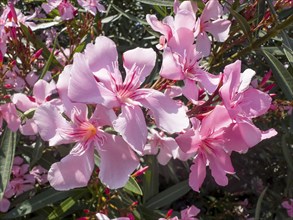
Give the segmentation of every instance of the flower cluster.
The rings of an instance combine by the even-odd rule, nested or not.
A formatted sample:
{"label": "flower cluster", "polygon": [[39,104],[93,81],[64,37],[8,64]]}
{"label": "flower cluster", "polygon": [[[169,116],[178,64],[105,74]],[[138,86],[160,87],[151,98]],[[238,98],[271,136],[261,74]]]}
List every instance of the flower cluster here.
{"label": "flower cluster", "polygon": [[[174,15],[167,16],[161,21],[154,15],[148,14],[146,20],[152,29],[161,34],[156,49],[137,47],[123,53],[121,63],[115,41],[105,36],[99,36],[85,46],[83,52],[74,52],[75,48],[57,51],[51,48],[56,30],[47,31],[46,50],[57,57],[56,61],[61,67],[61,71],[50,72],[43,62],[38,62],[39,58],[44,59],[43,49],[33,51],[29,45],[25,50],[30,56],[9,63],[5,62],[8,44],[18,42],[16,34],[25,25],[29,31],[39,28],[31,20],[41,15],[37,12],[27,17],[10,2],[3,10],[0,20],[0,70],[4,73],[1,79],[7,92],[0,104],[0,133],[5,125],[13,132],[19,131],[23,135],[41,139],[49,144],[48,151],[57,149],[61,146],[68,146],[69,152],[58,154],[48,171],[38,166],[34,167],[29,174],[29,167],[21,157],[16,157],[13,165],[11,179],[0,202],[0,212],[6,212],[10,205],[9,199],[33,188],[36,183],[43,184],[48,181],[55,190],[63,191],[87,186],[94,175],[98,176],[100,182],[110,189],[116,189],[124,187],[132,173],[138,168],[146,155],[156,155],[159,163],[165,166],[171,158],[190,162],[189,186],[195,191],[199,192],[206,176],[207,165],[217,185],[225,186],[229,183],[227,174],[235,174],[230,155],[234,152],[243,154],[263,140],[274,136],[278,133],[273,129],[263,131],[255,125],[255,119],[266,114],[271,107],[272,99],[269,90],[273,87],[266,84],[270,76],[268,73],[259,84],[253,78],[256,73],[251,69],[242,70],[240,59],[224,67],[222,72],[211,72],[203,62],[215,51],[214,42],[225,42],[229,36],[231,24],[218,0],[210,0],[206,2],[203,10],[199,10],[195,2],[174,0]],[[78,12],[77,8],[68,0],[49,0],[42,4],[42,9],[49,15],[54,10],[58,12],[62,20],[67,22],[75,17]],[[99,0],[78,0],[77,3],[86,11],[88,16],[95,16],[97,12],[106,12]],[[194,205],[181,212],[181,219],[193,219],[200,212]],[[159,72],[155,78],[151,78],[157,62],[157,54],[162,54],[162,62]],[[17,69],[19,64],[31,66],[26,70]],[[97,218],[109,219],[104,214],[98,213]],[[94,172],[96,166],[100,167],[98,174]],[[41,75],[37,73],[40,69],[45,70]],[[283,207],[288,209],[289,205],[284,203]]]}

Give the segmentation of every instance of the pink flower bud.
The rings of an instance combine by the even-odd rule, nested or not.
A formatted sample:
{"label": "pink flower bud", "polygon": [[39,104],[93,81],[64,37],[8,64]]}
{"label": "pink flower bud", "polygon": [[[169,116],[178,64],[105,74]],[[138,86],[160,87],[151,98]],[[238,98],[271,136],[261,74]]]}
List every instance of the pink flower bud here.
{"label": "pink flower bud", "polygon": [[150,167],[146,166],[137,171],[133,174],[132,173],[132,177],[137,177],[145,173],[146,171],[146,170]]}

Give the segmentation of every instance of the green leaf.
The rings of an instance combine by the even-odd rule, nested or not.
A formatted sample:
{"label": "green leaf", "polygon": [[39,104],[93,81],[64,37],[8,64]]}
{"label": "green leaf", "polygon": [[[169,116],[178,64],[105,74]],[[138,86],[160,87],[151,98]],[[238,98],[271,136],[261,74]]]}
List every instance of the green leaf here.
{"label": "green leaf", "polygon": [[293,98],[293,77],[279,60],[270,53],[264,48],[262,48],[262,51],[264,55],[274,74],[274,76],[278,84],[288,99],[292,100]]}
{"label": "green leaf", "polygon": [[0,149],[0,200],[3,198],[4,192],[9,181],[15,153],[15,150],[17,142],[17,133],[10,130],[6,127],[3,133]]}
{"label": "green leaf", "polygon": [[57,191],[52,188],[49,188],[36,195],[32,198],[21,203],[9,212],[2,217],[5,219],[14,219],[34,212],[49,205],[53,204],[59,201],[69,197],[72,196],[82,193],[85,189],[81,189],[68,191]]}
{"label": "green leaf", "polygon": [[31,167],[35,165],[39,160],[42,157],[44,149],[45,149],[45,145],[42,142],[40,138],[37,138],[36,142],[32,151],[31,163],[30,164]]}
{"label": "green leaf", "polygon": [[244,33],[248,38],[250,42],[252,42],[252,38],[251,34],[252,32],[250,30],[250,26],[244,17],[242,16],[238,13],[232,9],[231,8],[229,9],[231,13],[235,18],[240,25],[241,28]]}
{"label": "green leaf", "polygon": [[32,27],[33,32],[34,31],[42,29],[44,29],[58,25],[60,22],[54,21],[50,22],[43,23],[37,24],[35,25],[37,26]]}
{"label": "green leaf", "polygon": [[292,173],[293,171],[293,159],[291,155],[289,146],[290,144],[289,139],[291,135],[289,134],[284,134],[282,137],[282,141],[281,143],[283,154],[287,163],[288,167],[291,171]]}
{"label": "green leaf", "polygon": [[147,171],[145,173],[143,177],[143,202],[145,203],[149,199],[155,195],[159,192],[159,171],[158,173],[159,168],[158,163],[155,157],[153,156],[146,156],[145,159],[146,162],[149,167]]}
{"label": "green leaf", "polygon": [[130,20],[137,22],[138,22],[144,25],[148,25],[148,24],[145,20],[141,19],[138,18],[133,15],[130,14],[123,10],[117,6],[113,4],[112,6],[114,9],[125,17],[129,19]]}
{"label": "green leaf", "polygon": [[134,193],[139,195],[143,195],[142,191],[140,187],[136,181],[133,177],[130,177],[128,181],[124,187],[124,189],[128,190]]}
{"label": "green leaf", "polygon": [[267,186],[262,192],[258,199],[256,208],[255,217],[255,218],[253,219],[258,220],[260,219],[261,207],[264,196],[268,188]]}
{"label": "green leaf", "polygon": [[146,4],[152,5],[167,6],[173,6],[174,2],[175,1],[167,0],[136,0],[136,1]]}
{"label": "green leaf", "polygon": [[185,180],[161,192],[150,199],[146,204],[146,206],[147,208],[158,209],[170,204],[178,199],[184,195],[189,191],[190,191],[190,188],[188,184],[188,180]]}
{"label": "green leaf", "polygon": [[46,74],[50,67],[53,62],[53,60],[55,57],[54,53],[56,48],[57,38],[55,38],[54,45],[49,57],[49,58],[45,65],[39,78],[39,79],[43,79],[43,78]]}
{"label": "green leaf", "polygon": [[61,219],[62,216],[76,204],[76,200],[82,195],[80,194],[74,197],[70,197],[65,200],[52,212],[48,215],[48,219]]}

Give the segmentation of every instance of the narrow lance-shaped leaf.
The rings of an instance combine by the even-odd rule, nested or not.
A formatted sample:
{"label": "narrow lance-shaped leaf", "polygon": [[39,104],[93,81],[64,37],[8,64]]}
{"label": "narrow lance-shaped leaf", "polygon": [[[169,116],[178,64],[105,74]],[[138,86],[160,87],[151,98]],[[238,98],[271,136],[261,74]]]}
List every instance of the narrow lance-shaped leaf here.
{"label": "narrow lance-shaped leaf", "polygon": [[130,177],[128,181],[124,187],[124,189],[125,189],[139,195],[143,195],[142,191],[140,187],[136,181],[133,177]]}
{"label": "narrow lance-shaped leaf", "polygon": [[190,190],[187,179],[161,192],[150,199],[146,204],[146,206],[147,208],[158,209],[165,206],[170,204],[178,199],[184,195]]}
{"label": "narrow lance-shaped leaf", "polygon": [[274,74],[274,76],[278,84],[288,99],[292,100],[293,98],[293,77],[279,60],[270,53],[264,48],[262,48],[262,51],[264,55]]}
{"label": "narrow lance-shaped leaf", "polygon": [[152,5],[167,6],[173,6],[174,2],[175,1],[167,0],[136,0],[136,1],[146,4]]}
{"label": "narrow lance-shaped leaf", "polygon": [[265,194],[268,188],[267,186],[262,192],[258,199],[256,208],[255,217],[254,219],[257,220],[261,219],[260,218],[261,211],[261,207],[263,200]]}
{"label": "narrow lance-shaped leaf", "polygon": [[250,42],[252,42],[252,38],[250,29],[250,25],[248,23],[245,18],[238,13],[232,9],[230,9],[231,14],[232,14],[240,25],[241,28],[244,33],[248,38]]}
{"label": "narrow lance-shaped leaf", "polygon": [[36,195],[31,199],[23,202],[18,205],[13,209],[2,217],[5,219],[14,219],[34,212],[49,205],[53,204],[66,198],[82,193],[82,192],[87,189],[82,189],[67,191],[57,191],[51,188],[50,188]]}
{"label": "narrow lance-shaped leaf", "polygon": [[157,160],[156,159],[154,156],[147,156],[146,159],[146,161],[149,167],[143,177],[143,192],[144,196],[143,197],[143,201],[145,202],[150,198],[157,194],[159,191],[159,176],[158,169],[159,169]]}
{"label": "narrow lance-shaped leaf", "polygon": [[15,151],[17,139],[17,133],[12,131],[7,128],[6,128],[3,133],[0,149],[0,200],[3,198],[4,192],[9,181],[14,158]]}

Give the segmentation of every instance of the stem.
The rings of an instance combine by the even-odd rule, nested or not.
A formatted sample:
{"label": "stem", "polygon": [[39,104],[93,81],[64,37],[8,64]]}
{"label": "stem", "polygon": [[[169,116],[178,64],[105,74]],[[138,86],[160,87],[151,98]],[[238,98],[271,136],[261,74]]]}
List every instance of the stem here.
{"label": "stem", "polygon": [[239,52],[234,53],[230,58],[226,59],[223,63],[219,63],[213,66],[213,69],[218,68],[232,62],[240,57],[241,57],[252,51],[257,49],[263,44],[270,39],[278,34],[285,28],[293,23],[293,15],[290,15],[288,18],[274,27],[264,36],[255,41],[250,45],[245,48]]}

